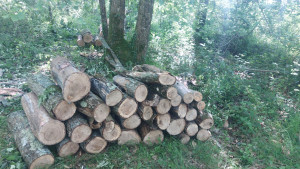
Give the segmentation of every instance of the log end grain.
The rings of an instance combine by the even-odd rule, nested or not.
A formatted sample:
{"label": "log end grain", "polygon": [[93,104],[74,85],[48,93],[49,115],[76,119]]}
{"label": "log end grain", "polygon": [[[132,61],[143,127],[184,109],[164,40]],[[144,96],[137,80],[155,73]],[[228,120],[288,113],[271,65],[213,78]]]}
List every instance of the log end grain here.
{"label": "log end grain", "polygon": [[94,154],[99,153],[104,150],[107,145],[107,141],[101,137],[95,137],[89,141],[90,142],[86,144],[85,149],[88,153],[90,153]]}
{"label": "log end grain", "polygon": [[[114,123],[112,126],[112,123],[114,122],[109,122],[109,127],[107,127],[103,129],[102,134],[105,140],[109,141],[110,142],[117,140],[120,137],[121,133],[121,129],[119,125]],[[105,125],[108,126],[108,124]]]}
{"label": "log end grain", "polygon": [[177,135],[181,133],[182,133],[185,128],[186,122],[184,119],[175,119],[177,120],[172,120],[168,128],[167,127],[167,132],[171,135]]}
{"label": "log end grain", "polygon": [[157,113],[162,114],[166,114],[171,108],[171,102],[167,99],[161,99],[158,104],[156,108]]}
{"label": "log end grain", "polygon": [[105,101],[106,99],[106,104],[109,106],[114,106],[118,104],[122,99],[123,96],[121,91],[119,90],[115,90],[111,92],[107,95]]}
{"label": "log end grain", "polygon": [[183,99],[183,101],[187,104],[193,103],[192,102],[194,99],[194,94],[191,92],[184,94]]}
{"label": "log end grain", "polygon": [[145,135],[145,136],[143,140],[144,143],[148,145],[156,144],[160,144],[159,143],[163,142],[164,138],[163,132],[160,130],[153,130],[151,131]]}
{"label": "log end grain", "polygon": [[61,121],[64,121],[70,118],[74,115],[76,111],[76,107],[74,103],[70,103],[70,105],[67,101],[63,100],[53,109],[53,113],[54,113],[56,118]]}
{"label": "log end grain", "polygon": [[187,112],[186,117],[185,116],[186,121],[192,121],[196,119],[197,117],[197,110],[193,108],[189,108]]}
{"label": "log end grain", "polygon": [[159,76],[159,80],[160,84],[165,85],[172,85],[176,82],[176,78],[168,73],[160,73]]}
{"label": "log end grain", "polygon": [[62,141],[64,138],[66,134],[65,127],[64,123],[61,122],[57,120],[53,120],[45,124],[41,127],[39,132],[38,134],[38,138],[43,144],[48,145],[53,145],[58,143]]}
{"label": "log end grain", "polygon": [[157,127],[161,129],[162,130],[164,130],[168,128],[170,124],[171,118],[170,114],[168,112],[167,114],[163,114],[163,115],[160,114],[156,116],[156,119]]}
{"label": "log end grain", "polygon": [[179,138],[181,143],[183,144],[187,144],[190,140],[190,136],[186,135],[188,134],[182,133],[178,135]]}
{"label": "log end grain", "polygon": [[118,112],[120,116],[124,118],[128,118],[134,114],[137,110],[138,105],[137,104],[134,99],[128,98],[126,98],[120,105],[118,109]]}
{"label": "log end grain", "polygon": [[211,132],[210,131],[205,129],[203,129],[199,130],[199,132],[197,134],[196,138],[201,141],[205,141],[208,140],[211,136]]}
{"label": "log end grain", "polygon": [[134,130],[126,130],[122,131],[122,132],[119,138],[118,139],[118,145],[132,145],[137,144],[141,142],[141,138],[138,133]]}
{"label": "log end grain", "polygon": [[67,142],[61,146],[59,150],[58,149],[58,154],[60,157],[64,157],[68,156],[73,155],[79,150],[79,146],[78,144],[71,141],[69,141]]}
{"label": "log end grain", "polygon": [[[151,106],[143,106],[139,113],[141,118],[146,121],[151,119],[153,115],[153,110]],[[141,108],[141,107],[142,106],[138,107]]]}
{"label": "log end grain", "polygon": [[50,166],[54,164],[54,157],[51,155],[43,155],[45,156],[41,156],[34,160],[30,166],[29,168],[31,169],[42,168],[49,168]]}
{"label": "log end grain", "polygon": [[83,124],[78,126],[72,131],[70,138],[73,142],[78,143],[80,143],[88,139],[92,132],[91,128],[87,125]]}
{"label": "log end grain", "polygon": [[204,101],[201,101],[197,103],[197,107],[199,111],[201,111],[205,109],[206,105]]}
{"label": "log end grain", "polygon": [[196,135],[198,131],[198,125],[196,123],[192,122],[188,123],[185,130],[187,135],[192,136]]}
{"label": "log end grain", "polygon": [[124,120],[122,124],[124,128],[129,129],[134,129],[138,127],[141,123],[141,118],[136,114],[133,115],[128,118]]}
{"label": "log end grain", "polygon": [[172,86],[168,88],[167,91],[167,98],[170,99],[175,99],[178,94],[177,89],[174,87]]}
{"label": "log end grain", "polygon": [[194,96],[194,100],[198,102],[200,102],[202,100],[203,96],[201,92],[197,91],[193,91]]}
{"label": "log end grain", "polygon": [[185,117],[187,113],[188,108],[186,104],[182,103],[178,106],[177,110],[177,114],[179,118],[185,118]]}
{"label": "log end grain", "polygon": [[141,85],[137,87],[135,91],[135,99],[139,102],[143,102],[146,98],[148,94],[148,90],[146,86],[145,85]]}
{"label": "log end grain", "polygon": [[107,104],[102,103],[98,105],[94,110],[94,117],[95,121],[99,122],[100,123],[104,121],[109,114],[110,113],[110,109],[109,106],[105,105]]}
{"label": "log end grain", "polygon": [[174,107],[179,106],[182,100],[182,97],[180,95],[176,95],[172,100],[171,98],[171,105]]}

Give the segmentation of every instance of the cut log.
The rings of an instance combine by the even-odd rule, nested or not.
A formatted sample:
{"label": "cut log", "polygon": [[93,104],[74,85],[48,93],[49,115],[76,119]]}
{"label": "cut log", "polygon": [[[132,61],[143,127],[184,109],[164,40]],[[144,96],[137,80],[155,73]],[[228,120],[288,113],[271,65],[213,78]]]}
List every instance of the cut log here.
{"label": "cut log", "polygon": [[145,83],[167,85],[172,85],[174,84],[176,80],[175,77],[167,73],[162,73],[144,72],[129,72],[131,73],[127,73],[127,76],[131,77]]}
{"label": "cut log", "polygon": [[197,110],[191,107],[189,107],[185,118],[187,122],[188,121],[192,121],[196,119],[197,117]]}
{"label": "cut log", "polygon": [[117,86],[110,82],[106,80],[102,79],[98,79],[92,78],[91,81],[91,91],[97,95],[103,100],[104,100],[107,105],[110,106],[114,106],[118,104],[122,99],[123,95],[119,88]]}
{"label": "cut log", "polygon": [[146,98],[148,94],[148,90],[146,86],[142,83],[134,79],[125,77],[118,75],[116,76],[114,76],[113,81],[119,86],[126,91],[126,92],[129,96],[133,97],[139,102],[143,102]]}
{"label": "cut log", "polygon": [[153,109],[155,109],[157,113],[161,114],[165,114],[168,113],[171,108],[171,102],[167,99],[161,98],[159,101],[158,105],[153,107],[155,108]]}
{"label": "cut log", "polygon": [[147,106],[156,107],[159,103],[160,99],[159,95],[153,93],[149,93],[145,101],[142,102],[142,104]]}
{"label": "cut log", "polygon": [[79,149],[79,144],[72,142],[67,136],[66,138],[56,145],[58,155],[61,157],[65,157],[67,156],[74,155]]}
{"label": "cut log", "polygon": [[171,99],[175,99],[177,95],[178,95],[177,90],[175,87],[171,86],[156,85],[151,88],[154,90],[154,93],[158,93],[161,96],[167,98],[171,100]]}
{"label": "cut log", "polygon": [[102,122],[100,122],[94,121],[96,120],[92,117],[88,117],[88,123],[90,128],[93,129],[98,129],[102,126]]}
{"label": "cut log", "polygon": [[140,115],[134,114],[128,118],[124,119],[121,119],[121,125],[126,129],[134,129],[138,127],[141,123],[141,118],[138,116]]}
{"label": "cut log", "polygon": [[99,36],[95,36],[94,39],[94,44],[97,48],[98,47],[102,46],[102,44],[100,40]]}
{"label": "cut log", "polygon": [[85,42],[83,40],[82,35],[78,35],[77,44],[78,46],[83,47],[85,46]]}
{"label": "cut log", "polygon": [[208,140],[211,136],[211,132],[210,131],[205,129],[203,129],[199,130],[199,132],[197,134],[196,138],[201,141],[205,141]]}
{"label": "cut log", "polygon": [[21,100],[22,105],[23,109],[25,112],[29,122],[31,128],[33,133],[37,138],[40,142],[46,145],[53,145],[58,143],[62,141],[64,138],[66,134],[65,129],[65,125],[61,122],[57,120],[52,119],[44,108],[43,106],[39,105],[37,96],[32,92],[24,95],[23,96]]}
{"label": "cut log", "polygon": [[140,67],[140,70],[144,70],[142,71],[147,72],[162,73],[169,73],[166,71],[164,71],[160,69],[155,66],[147,64],[142,64],[144,65],[136,65]]}
{"label": "cut log", "polygon": [[183,132],[185,128],[186,122],[184,119],[175,119],[171,120],[171,122],[167,129],[166,129],[169,134],[172,135],[177,135]]}
{"label": "cut log", "polygon": [[187,144],[190,140],[190,136],[186,135],[188,134],[182,133],[178,135],[177,136],[182,144]]}
{"label": "cut log", "polygon": [[162,131],[157,129],[156,127],[151,127],[147,124],[146,123],[142,123],[138,129],[139,132],[144,143],[148,145],[157,144],[161,143],[164,139],[164,136]]}
{"label": "cut log", "polygon": [[138,109],[137,112],[141,118],[142,119],[145,121],[147,121],[151,119],[153,115],[154,115],[153,110],[151,106],[144,105],[143,103],[139,103]]}
{"label": "cut log", "polygon": [[90,128],[86,119],[80,114],[76,114],[66,122],[67,130],[69,138],[70,136],[71,141],[76,143],[80,143],[88,139],[90,136],[92,132],[91,128]]}
{"label": "cut log", "polygon": [[187,113],[188,108],[186,104],[182,103],[178,106],[174,107],[172,107],[172,111],[170,111],[178,117],[181,118],[185,118],[185,117]]}
{"label": "cut log", "polygon": [[194,101],[190,104],[190,105],[195,108],[196,108],[200,111],[203,111],[206,106],[205,102],[203,101],[198,102]]}
{"label": "cut log", "polygon": [[194,96],[194,100],[197,102],[203,101],[202,100],[203,97],[201,92],[197,91],[191,90]]}
{"label": "cut log", "polygon": [[183,98],[183,100],[186,104],[190,104],[194,99],[194,95],[193,92],[192,92],[182,83],[178,81],[176,81],[176,84],[175,82],[174,86],[177,90],[179,95]]}
{"label": "cut log", "polygon": [[108,142],[112,142],[117,140],[120,136],[121,134],[121,129],[120,127],[116,122],[111,115],[109,115],[104,122],[104,127],[103,125],[100,129],[100,132],[104,139],[108,141]]}
{"label": "cut log", "polygon": [[77,103],[77,105],[78,111],[90,117],[92,117],[98,122],[103,122],[109,114],[110,112],[110,108],[97,96],[91,92],[88,92],[90,93]]}
{"label": "cut log", "polygon": [[178,95],[172,99],[171,100],[171,105],[175,107],[180,105],[181,101],[182,101],[182,97],[179,95]]}
{"label": "cut log", "polygon": [[139,134],[138,134],[136,130],[123,130],[121,133],[120,137],[118,139],[118,145],[132,145],[137,144],[141,142],[141,138]]}
{"label": "cut log", "polygon": [[54,164],[54,158],[52,154],[49,149],[38,141],[32,133],[29,123],[23,111],[18,111],[14,112],[9,115],[7,120],[8,124],[8,129],[10,130],[11,134],[13,137],[17,147],[23,159],[28,166],[29,169],[42,168],[47,168],[52,165]]}
{"label": "cut log", "polygon": [[90,31],[89,30],[85,30],[81,32],[81,36],[83,37],[83,41],[86,43],[89,43],[93,41],[93,37]]}
{"label": "cut log", "polygon": [[55,118],[61,121],[64,121],[70,118],[75,114],[76,108],[75,104],[71,103],[69,104],[64,100],[62,95],[61,93],[61,89],[57,86],[56,86],[54,82],[50,80],[50,78],[40,73],[32,75],[28,78],[27,83],[30,89],[40,98],[45,98],[43,99],[42,100],[42,104],[52,118],[56,117]]}
{"label": "cut log", "polygon": [[170,124],[171,118],[170,114],[168,113],[164,114],[158,114],[155,119],[156,124],[158,128],[162,130],[166,130]]}
{"label": "cut log", "polygon": [[86,152],[94,154],[99,153],[104,150],[107,145],[107,141],[102,137],[101,136],[99,131],[93,131],[90,137],[85,141],[81,143],[80,142],[80,147]]}
{"label": "cut log", "polygon": [[201,128],[204,129],[209,129],[214,125],[214,121],[212,115],[210,113],[206,113],[208,114],[199,115],[196,120],[196,121]]}
{"label": "cut log", "polygon": [[121,101],[116,105],[111,107],[112,112],[119,116],[119,117],[124,118],[128,118],[134,114],[137,110],[138,105],[134,99],[126,95],[124,95],[122,101]]}
{"label": "cut log", "polygon": [[68,102],[73,102],[77,101],[81,99],[86,95],[87,95],[90,90],[90,81],[88,76],[84,73],[79,71],[79,70],[72,66],[70,61],[63,57],[57,57],[52,60],[51,65],[51,70],[53,79],[55,80],[57,84],[61,87],[64,99]]}
{"label": "cut log", "polygon": [[194,122],[191,122],[187,123],[187,124],[185,128],[185,133],[190,136],[193,136],[197,134],[198,130],[198,125]]}

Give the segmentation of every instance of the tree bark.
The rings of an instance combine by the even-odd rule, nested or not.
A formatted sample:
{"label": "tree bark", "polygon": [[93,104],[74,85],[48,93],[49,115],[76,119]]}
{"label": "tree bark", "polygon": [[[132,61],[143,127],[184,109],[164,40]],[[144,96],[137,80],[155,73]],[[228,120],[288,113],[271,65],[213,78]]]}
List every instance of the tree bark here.
{"label": "tree bark", "polygon": [[112,112],[116,114],[118,116],[122,118],[128,118],[134,114],[137,111],[138,105],[134,99],[126,95],[124,95],[122,101],[120,102],[116,105],[111,107]]}
{"label": "tree bark", "polygon": [[66,122],[68,136],[69,136],[72,142],[76,143],[80,143],[88,139],[90,136],[92,132],[92,130],[89,126],[87,120],[80,114],[75,114],[73,117]]}
{"label": "tree bark", "polygon": [[121,133],[121,129],[120,127],[116,122],[111,115],[109,115],[104,122],[104,125],[99,129],[101,134],[105,140],[109,142],[113,142],[117,140],[120,137]]}
{"label": "tree bark", "polygon": [[40,168],[47,168],[52,165],[54,164],[54,158],[52,154],[49,149],[38,141],[32,133],[31,129],[29,125],[29,122],[23,111],[17,111],[15,112],[14,112],[9,115],[7,120],[8,124],[8,128],[10,131],[15,141],[17,147],[26,164],[27,164],[29,169]]}
{"label": "tree bark", "polygon": [[79,149],[79,144],[75,143],[70,140],[70,138],[66,137],[65,138],[65,139],[61,141],[61,142],[56,145],[58,155],[61,157],[65,157],[67,156],[74,155]]}
{"label": "tree bark", "polygon": [[32,92],[24,95],[23,96],[21,100],[22,105],[23,109],[25,112],[29,122],[31,128],[33,133],[40,142],[46,145],[53,145],[58,143],[63,140],[66,134],[65,129],[65,125],[61,122],[57,120],[52,119],[44,108],[44,107],[39,105],[37,96],[33,93]]}
{"label": "tree bark", "polygon": [[196,120],[196,121],[201,128],[204,129],[209,129],[214,125],[214,121],[212,115],[210,113],[206,113],[208,114],[199,115]]}
{"label": "tree bark", "polygon": [[138,129],[139,132],[144,143],[148,145],[158,144],[162,142],[164,140],[164,136],[162,131],[157,129],[156,127],[148,125],[147,123],[142,123]]}
{"label": "tree bark", "polygon": [[176,81],[176,84],[175,82],[174,86],[177,90],[179,95],[183,98],[183,100],[186,104],[190,104],[194,99],[194,95],[193,92],[192,92],[182,83],[178,81]]}
{"label": "tree bark", "polygon": [[136,130],[123,130],[121,133],[120,137],[118,139],[118,145],[132,145],[137,144],[141,142],[141,138],[139,134],[138,134]]}
{"label": "tree bark", "polygon": [[85,141],[81,143],[80,142],[80,147],[85,151],[89,153],[94,154],[99,153],[104,150],[107,145],[107,141],[101,136],[99,131],[93,131],[90,137]]}
{"label": "tree bark", "polygon": [[108,31],[107,18],[106,11],[105,0],[99,0],[100,11],[101,19],[103,34],[105,39],[108,40]]}
{"label": "tree bark", "polygon": [[154,0],[140,0],[139,2],[138,17],[137,19],[135,33],[136,33],[135,46],[136,50],[137,60],[139,63],[143,63],[144,62],[144,58],[146,54],[148,46],[150,30],[152,17],[153,12]]}
{"label": "tree bark", "polygon": [[57,117],[55,118],[61,121],[64,121],[70,118],[75,114],[76,108],[75,104],[73,103],[68,104],[63,98],[60,88],[46,76],[40,73],[39,74],[35,74],[28,78],[27,83],[30,89],[40,98],[44,98],[46,99],[42,99],[42,104],[47,111],[51,117]]}
{"label": "tree bark", "polygon": [[135,79],[145,83],[149,83],[152,84],[152,83],[156,84],[167,85],[172,85],[174,84],[176,80],[175,77],[167,73],[162,73],[144,72],[129,72],[131,73],[127,73],[127,77],[128,76]]}
{"label": "tree bark", "polygon": [[185,128],[186,122],[184,119],[172,119],[170,124],[167,129],[167,132],[171,135],[178,135],[183,132]]}

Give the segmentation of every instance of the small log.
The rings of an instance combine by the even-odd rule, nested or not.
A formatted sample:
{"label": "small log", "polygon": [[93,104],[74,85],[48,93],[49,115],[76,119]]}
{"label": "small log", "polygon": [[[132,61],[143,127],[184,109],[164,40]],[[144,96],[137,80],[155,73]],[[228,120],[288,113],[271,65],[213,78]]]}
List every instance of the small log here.
{"label": "small log", "polygon": [[85,46],[85,42],[83,40],[82,35],[78,35],[77,44],[78,46],[83,47]]}
{"label": "small log", "polygon": [[39,105],[37,96],[32,92],[30,93],[24,94],[21,100],[22,105],[23,109],[25,112],[29,122],[31,128],[33,133],[37,138],[40,142],[46,145],[53,145],[58,143],[61,142],[64,138],[66,134],[65,129],[65,124],[60,121],[52,119],[47,112],[43,106]]}
{"label": "small log", "polygon": [[167,114],[158,114],[155,119],[156,124],[158,128],[162,130],[166,130],[169,126],[170,125],[171,117],[169,113],[165,113]]}
{"label": "small log", "polygon": [[66,138],[56,145],[58,155],[61,157],[65,157],[67,156],[74,155],[79,149],[79,144],[75,143],[70,140],[70,138],[66,137]]}
{"label": "small log", "polygon": [[102,122],[100,122],[94,121],[96,120],[92,117],[88,117],[88,123],[90,128],[93,129],[98,129],[102,126]]}
{"label": "small log", "polygon": [[160,69],[155,66],[147,64],[142,64],[144,65],[136,65],[140,67],[139,69],[145,71],[143,72],[147,72],[162,73],[169,73],[166,71],[164,71]]}
{"label": "small log", "polygon": [[139,103],[138,109],[137,112],[141,118],[142,120],[147,121],[151,119],[154,113],[153,114],[153,110],[151,106],[144,105],[143,103]]}
{"label": "small log", "polygon": [[118,139],[118,145],[132,145],[137,144],[141,142],[141,138],[139,134],[138,134],[136,130],[123,130],[121,133],[120,137]]}
{"label": "small log", "polygon": [[116,76],[114,76],[113,81],[119,86],[126,91],[126,92],[129,96],[133,97],[139,102],[143,102],[146,98],[148,94],[148,90],[146,86],[142,83],[134,79],[125,77],[118,75]]}
{"label": "small log", "polygon": [[205,129],[203,129],[199,130],[199,132],[197,134],[196,138],[201,141],[205,141],[208,140],[211,136],[211,132],[210,131]]}
{"label": "small log", "polygon": [[110,112],[110,108],[97,96],[91,92],[88,92],[90,93],[77,103],[77,105],[78,111],[88,116],[93,118],[98,122],[100,123],[104,121],[109,114]]}
{"label": "small log", "polygon": [[86,95],[87,95],[90,90],[90,81],[88,76],[84,73],[79,71],[79,70],[72,66],[70,61],[63,57],[57,57],[52,60],[51,65],[51,70],[53,79],[55,80],[57,84],[61,87],[64,99],[68,102],[73,102],[77,101],[81,99]]}
{"label": "small log", "polygon": [[120,137],[121,133],[121,129],[120,127],[116,122],[111,115],[109,115],[104,122],[104,127],[103,125],[100,129],[100,132],[103,137],[106,141],[111,142],[115,141]]}
{"label": "small log", "polygon": [[138,80],[145,83],[167,85],[173,85],[175,83],[176,79],[175,77],[167,73],[162,73],[144,72],[129,72],[131,73],[127,73],[127,76]]}
{"label": "small log", "polygon": [[92,132],[92,130],[89,126],[87,120],[80,114],[76,114],[66,122],[68,136],[70,137],[71,141],[76,143],[80,143],[88,139],[90,136]]}
{"label": "small log", "polygon": [[174,115],[175,114],[177,117],[181,118],[185,118],[185,117],[187,113],[188,108],[186,104],[182,103],[178,106],[174,107],[172,107],[172,111]]}
{"label": "small log", "polygon": [[161,143],[163,141],[164,137],[163,133],[162,131],[157,129],[156,127],[148,125],[147,123],[142,123],[138,129],[139,132],[144,143],[148,145],[157,144]]}
{"label": "small log", "polygon": [[185,117],[186,121],[192,121],[196,119],[197,117],[197,110],[192,107],[189,107],[187,113]]}
{"label": "small log", "polygon": [[199,109],[197,110],[199,111],[203,111],[206,106],[205,102],[203,101],[198,102],[194,101],[190,104],[192,107]]}
{"label": "small log", "polygon": [[128,118],[134,114],[137,110],[138,105],[134,99],[126,95],[124,95],[122,101],[121,101],[116,105],[111,107],[112,112],[119,116],[119,117],[124,118]]}
{"label": "small log", "polygon": [[97,48],[98,47],[102,46],[102,44],[100,40],[99,36],[95,36],[94,39],[94,44]]}
{"label": "small log", "polygon": [[186,122],[184,119],[175,119],[171,120],[171,122],[167,129],[166,129],[169,134],[172,135],[178,135],[183,132],[185,128]]}
{"label": "small log", "polygon": [[194,100],[197,102],[203,101],[202,100],[203,97],[201,92],[197,91],[191,90],[194,96]]}
{"label": "small log", "polygon": [[177,80],[175,84],[174,85],[174,86],[177,90],[179,95],[183,98],[183,100],[186,104],[190,104],[194,99],[194,93],[190,90],[182,83],[178,81]]}
{"label": "small log", "polygon": [[156,105],[158,106],[153,106],[157,113],[161,114],[165,114],[168,113],[171,108],[171,102],[167,99],[162,98],[158,101],[160,102]]}
{"label": "small log", "polygon": [[171,100],[171,105],[175,107],[180,105],[181,101],[182,101],[182,97],[179,95],[178,95],[172,99]]}
{"label": "small log", "polygon": [[214,125],[214,121],[212,115],[210,113],[206,113],[208,114],[199,115],[196,120],[196,121],[201,128],[204,129],[209,129]]}
{"label": "small log", "polygon": [[190,136],[189,136],[186,134],[184,133],[180,133],[182,134],[177,135],[178,138],[182,144],[187,144],[190,140]]}
{"label": "small log", "polygon": [[154,92],[159,94],[160,96],[170,99],[170,100],[175,99],[178,94],[177,89],[175,87],[171,86],[155,85],[156,86],[152,87],[152,90],[154,90]]}
{"label": "small log", "polygon": [[136,114],[134,114],[128,118],[124,119],[122,118],[120,119],[121,123],[122,126],[126,129],[134,129],[138,127],[141,123],[141,118]]}
{"label": "small log", "polygon": [[190,136],[193,136],[197,134],[198,130],[198,125],[194,122],[188,122],[185,128],[185,133]]}
{"label": "small log", "polygon": [[86,152],[94,154],[99,153],[104,150],[107,145],[107,141],[102,137],[101,136],[99,131],[93,131],[90,137],[85,141],[81,143],[80,142],[80,147]]}
{"label": "small log", "polygon": [[57,86],[56,86],[54,82],[50,80],[50,78],[40,73],[31,76],[27,79],[27,83],[30,89],[40,98],[45,98],[42,102],[43,107],[44,107],[52,118],[56,117],[55,118],[61,121],[64,121],[70,118],[75,114],[76,108],[75,104],[71,103],[69,104],[64,100],[62,95],[61,93],[61,89]]}
{"label": "small log", "polygon": [[83,37],[83,41],[86,43],[91,43],[93,41],[93,37],[90,31],[89,30],[85,30],[81,32],[81,36]]}
{"label": "small log", "polygon": [[107,105],[110,106],[114,106],[118,104],[122,99],[123,95],[119,88],[117,86],[110,82],[106,80],[102,79],[98,79],[92,78],[91,81],[91,91],[97,95],[103,100],[104,100]]}
{"label": "small log", "polygon": [[32,133],[29,123],[24,113],[24,111],[17,111],[10,114],[9,115],[7,120],[8,124],[8,129],[10,130],[11,134],[13,137],[17,147],[20,152],[20,153],[23,158],[29,169],[42,168],[47,168],[52,165],[54,164],[54,158],[52,154],[49,149],[38,141]]}

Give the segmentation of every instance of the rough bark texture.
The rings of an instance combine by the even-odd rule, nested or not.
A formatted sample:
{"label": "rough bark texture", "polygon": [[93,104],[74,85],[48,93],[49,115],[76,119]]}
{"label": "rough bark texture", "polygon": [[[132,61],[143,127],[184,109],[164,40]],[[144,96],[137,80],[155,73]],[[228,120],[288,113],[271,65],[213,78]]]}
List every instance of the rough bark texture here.
{"label": "rough bark texture", "polygon": [[180,104],[182,101],[182,97],[179,95],[178,95],[172,99],[171,100],[171,105],[175,107],[180,105]]}
{"label": "rough bark texture", "polygon": [[196,119],[197,117],[197,110],[191,107],[189,107],[185,118],[187,122],[188,121],[192,121]]}
{"label": "rough bark texture", "polygon": [[197,134],[196,138],[201,141],[205,141],[208,140],[211,136],[211,132],[210,131],[205,129],[203,129],[199,130],[199,132]]}
{"label": "rough bark texture", "polygon": [[138,134],[136,130],[123,130],[121,133],[120,137],[118,139],[118,145],[132,145],[137,144],[141,142],[141,138],[139,134]]}
{"label": "rough bark texture", "polygon": [[144,72],[129,72],[131,73],[127,73],[127,76],[131,77],[145,83],[150,83],[165,85],[172,85],[174,84],[176,80],[174,76],[173,76],[168,73],[162,73]]}
{"label": "rough bark texture", "polygon": [[106,11],[105,0],[99,0],[100,11],[101,19],[103,34],[105,39],[107,40],[108,38],[108,31],[107,18]]}
{"label": "rough bark texture", "polygon": [[152,16],[153,12],[154,0],[140,0],[139,3],[138,16],[136,24],[136,30],[135,28],[136,36],[135,45],[136,49],[137,59],[138,62],[143,63],[144,61],[144,57],[145,57],[148,46],[149,37],[151,24]]}
{"label": "rough bark texture", "polygon": [[70,140],[70,138],[66,137],[65,138],[65,139],[61,141],[61,142],[56,145],[58,155],[61,157],[65,157],[67,156],[74,155],[79,149],[79,144],[75,143]]}
{"label": "rough bark texture", "polygon": [[190,136],[193,136],[197,134],[198,130],[198,125],[194,122],[191,122],[187,123],[185,130],[185,133]]}
{"label": "rough bark texture", "polygon": [[106,119],[103,126],[100,128],[100,132],[104,139],[108,141],[108,142],[112,142],[117,140],[120,137],[121,133],[121,129],[119,125],[118,125],[111,115],[109,115]]}
{"label": "rough bark texture", "polygon": [[183,100],[186,104],[190,104],[194,99],[194,95],[193,92],[192,92],[182,83],[178,81],[176,81],[176,84],[175,82],[174,86],[177,90],[179,95],[183,98]]}
{"label": "rough bark texture", "polygon": [[27,79],[27,83],[30,89],[40,98],[46,98],[42,100],[42,104],[52,118],[53,117],[55,116],[58,120],[63,121],[64,121],[70,118],[74,115],[76,110],[76,106],[72,103],[68,104],[63,98],[62,94],[61,93],[61,89],[57,86],[56,86],[54,82],[50,80],[50,78],[40,73],[31,76]]}
{"label": "rough bark texture", "polygon": [[103,100],[104,100],[107,105],[110,106],[114,106],[119,103],[122,99],[123,95],[119,88],[117,86],[110,82],[104,79],[98,79],[92,78],[91,81],[91,91],[97,95]]}
{"label": "rough bark texture", "polygon": [[177,136],[181,143],[183,144],[187,144],[190,140],[190,136],[186,135],[188,134],[182,133]]}
{"label": "rough bark texture", "polygon": [[61,87],[64,99],[69,102],[73,102],[77,101],[81,99],[86,95],[87,95],[90,90],[90,82],[89,78],[86,74],[81,72],[77,69],[71,65],[70,61],[63,57],[57,57],[52,60],[51,65],[51,70],[53,78],[60,87]]}
{"label": "rough bark texture", "polygon": [[162,142],[164,138],[163,132],[152,126],[151,128],[148,124],[144,123],[142,123],[138,129],[139,132],[142,139],[145,144],[150,145],[154,144],[158,144]]}
{"label": "rough bark texture", "polygon": [[186,104],[182,103],[178,106],[174,107],[172,107],[172,111],[171,112],[175,115],[180,118],[185,118],[187,113],[188,108]]}
{"label": "rough bark texture", "polygon": [[37,138],[39,141],[46,145],[53,145],[58,143],[63,140],[66,134],[65,129],[65,125],[61,122],[57,120],[52,119],[44,108],[43,106],[39,105],[37,96],[33,93],[32,92],[24,95],[23,96],[21,100],[22,105],[23,109],[25,112],[29,122],[31,128],[33,133]]}
{"label": "rough bark texture", "polygon": [[107,145],[107,141],[101,136],[99,131],[93,131],[90,137],[85,141],[81,143],[80,142],[80,147],[85,151],[89,153],[96,154],[94,153],[99,153],[104,150]]}
{"label": "rough bark texture", "polygon": [[214,125],[214,121],[212,115],[209,113],[205,114],[204,114],[197,117],[196,121],[201,128],[204,129],[209,129]]}
{"label": "rough bark texture", "polygon": [[77,45],[81,47],[84,47],[85,46],[85,42],[83,40],[82,35],[78,35],[77,41]]}
{"label": "rough bark texture", "polygon": [[124,119],[122,118],[121,120],[120,118],[121,124],[125,129],[134,129],[138,127],[141,123],[141,118],[138,116],[140,115],[134,114],[128,118]]}
{"label": "rough bark texture", "polygon": [[186,122],[184,119],[174,119],[172,120],[171,121],[171,122],[167,129],[167,132],[171,135],[178,135],[183,132],[185,128]]}
{"label": "rough bark texture", "polygon": [[137,112],[141,118],[141,119],[145,121],[150,120],[154,113],[153,114],[153,110],[151,106],[148,106],[142,103],[139,103]]}
{"label": "rough bark texture", "polygon": [[155,119],[156,124],[158,128],[162,130],[166,130],[170,124],[171,118],[170,114],[168,113],[164,114],[158,114]]}
{"label": "rough bark texture", "polygon": [[148,94],[148,90],[146,86],[142,83],[134,79],[125,77],[118,75],[116,76],[114,76],[113,81],[119,86],[126,91],[126,92],[129,96],[133,97],[139,102],[143,102],[146,98]]}
{"label": "rough bark texture", "polygon": [[10,131],[14,139],[18,149],[20,152],[25,162],[28,166],[28,168],[32,169],[37,168],[46,168],[54,164],[54,158],[52,154],[48,148],[40,143],[35,137],[32,133],[30,128],[29,123],[23,111],[18,111],[14,112],[9,115],[7,120],[8,124],[8,128]]}
{"label": "rough bark texture", "polygon": [[137,110],[138,105],[134,99],[126,95],[124,95],[122,101],[116,105],[111,107],[112,112],[119,116],[119,117],[124,118],[128,118],[134,114]]}
{"label": "rough bark texture", "polygon": [[68,136],[70,137],[71,141],[76,143],[80,143],[88,139],[92,132],[91,128],[89,126],[87,121],[83,116],[79,114],[75,114],[73,117],[66,122]]}

